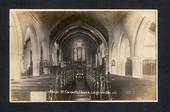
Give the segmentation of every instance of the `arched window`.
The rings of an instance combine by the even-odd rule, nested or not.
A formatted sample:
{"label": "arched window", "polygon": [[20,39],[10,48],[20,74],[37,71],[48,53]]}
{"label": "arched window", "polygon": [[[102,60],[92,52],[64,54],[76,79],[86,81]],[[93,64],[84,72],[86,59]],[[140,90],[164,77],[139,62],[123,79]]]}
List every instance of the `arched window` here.
{"label": "arched window", "polygon": [[78,42],[77,40],[74,44],[73,49],[73,61],[78,62],[76,61],[80,62],[84,62],[86,59],[86,52],[85,47],[83,42],[79,40]]}

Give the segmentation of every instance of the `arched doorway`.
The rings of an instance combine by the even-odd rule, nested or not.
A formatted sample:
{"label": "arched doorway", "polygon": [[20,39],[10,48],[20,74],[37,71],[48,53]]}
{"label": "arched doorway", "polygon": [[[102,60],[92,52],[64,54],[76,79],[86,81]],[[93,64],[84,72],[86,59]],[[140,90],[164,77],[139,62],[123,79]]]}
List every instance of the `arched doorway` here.
{"label": "arched doorway", "polygon": [[125,65],[125,75],[128,76],[132,76],[132,68],[133,70],[132,65],[132,60],[127,58]]}

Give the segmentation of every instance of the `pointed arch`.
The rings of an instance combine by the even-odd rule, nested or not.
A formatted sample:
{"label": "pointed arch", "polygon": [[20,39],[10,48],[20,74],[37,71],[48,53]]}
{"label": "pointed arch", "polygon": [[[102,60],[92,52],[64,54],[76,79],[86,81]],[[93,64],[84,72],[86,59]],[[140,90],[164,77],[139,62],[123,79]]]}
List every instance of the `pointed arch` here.
{"label": "pointed arch", "polygon": [[38,40],[36,30],[34,26],[33,25],[29,25],[26,30],[25,37],[24,45],[25,45],[27,40],[30,39],[31,43],[32,56],[33,64],[33,74],[31,75],[35,76],[39,76],[39,69],[40,55],[40,44]]}

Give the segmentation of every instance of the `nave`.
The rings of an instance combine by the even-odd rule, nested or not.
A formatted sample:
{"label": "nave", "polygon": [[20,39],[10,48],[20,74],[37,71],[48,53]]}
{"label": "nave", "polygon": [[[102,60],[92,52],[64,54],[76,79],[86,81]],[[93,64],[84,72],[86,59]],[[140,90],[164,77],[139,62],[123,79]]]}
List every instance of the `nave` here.
{"label": "nave", "polygon": [[157,44],[157,16],[156,11],[152,10],[148,11],[142,10],[135,10],[121,11],[113,10],[109,11],[105,10],[101,11],[97,10],[95,11],[85,10],[75,11],[65,10],[61,11],[53,10],[55,11],[47,10],[14,10],[10,10],[10,101],[18,102],[16,101],[24,102],[43,102],[74,101],[126,101],[130,100],[134,101],[157,100],[157,67],[158,63]]}
{"label": "nave", "polygon": [[[153,96],[149,96],[148,93],[154,91],[155,87],[153,89],[154,83],[153,81],[143,80],[138,79],[129,77],[123,77],[112,74],[106,74],[102,76],[102,74],[99,75],[94,77],[90,77],[94,75],[90,75],[84,73],[86,72],[77,72],[77,70],[70,68],[69,70],[67,66],[67,68],[58,68],[58,73],[57,71],[55,75],[45,76],[41,76],[41,78],[36,77],[38,78],[33,77],[27,78],[20,82],[13,82],[12,85],[12,90],[15,91],[12,95],[13,99],[17,101],[38,101],[44,99],[43,101],[98,101],[102,100],[106,101],[123,100],[131,100],[152,99]],[[37,93],[38,96],[40,92],[45,94],[36,100],[32,98],[31,93]],[[102,71],[99,69],[93,68],[93,73],[99,73]],[[71,75],[67,78],[66,75]],[[97,79],[99,80],[94,80]]]}

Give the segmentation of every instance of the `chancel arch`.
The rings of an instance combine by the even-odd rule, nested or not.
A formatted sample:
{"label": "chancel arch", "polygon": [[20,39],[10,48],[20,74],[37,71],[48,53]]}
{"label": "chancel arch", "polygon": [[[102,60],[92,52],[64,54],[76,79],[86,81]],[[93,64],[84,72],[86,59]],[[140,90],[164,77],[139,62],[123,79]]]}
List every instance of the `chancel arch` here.
{"label": "chancel arch", "polygon": [[[103,60],[105,64],[106,70],[107,71],[109,70],[109,66],[108,57],[109,57],[107,51],[108,53],[108,43],[105,39],[109,37],[106,37],[97,29],[90,25],[86,23],[80,19],[80,20],[75,21],[72,23],[71,23],[60,30],[60,32],[54,34],[53,30],[50,36],[51,40],[50,47],[50,49],[52,49],[54,45],[54,43],[58,43],[60,48],[60,52],[58,53],[62,53],[59,55],[65,56],[63,55],[63,51],[62,49],[64,44],[67,40],[71,38],[76,37],[76,38],[81,37],[80,39],[81,41],[81,38],[93,43],[91,45],[95,44],[93,45],[97,46],[93,48],[96,48],[95,58],[92,60],[96,60],[95,61],[94,63],[98,66],[101,61]],[[86,53],[89,53],[87,52],[86,51],[88,49],[84,48],[83,49],[84,51],[82,53],[85,51],[85,59],[89,57],[86,57]],[[105,52],[102,60],[102,58],[99,59],[100,56],[101,58],[100,53],[101,55],[103,51]],[[102,44],[102,46],[104,46],[102,50],[100,50]],[[76,48],[75,51],[76,53]],[[51,51],[50,52],[51,54]]]}

